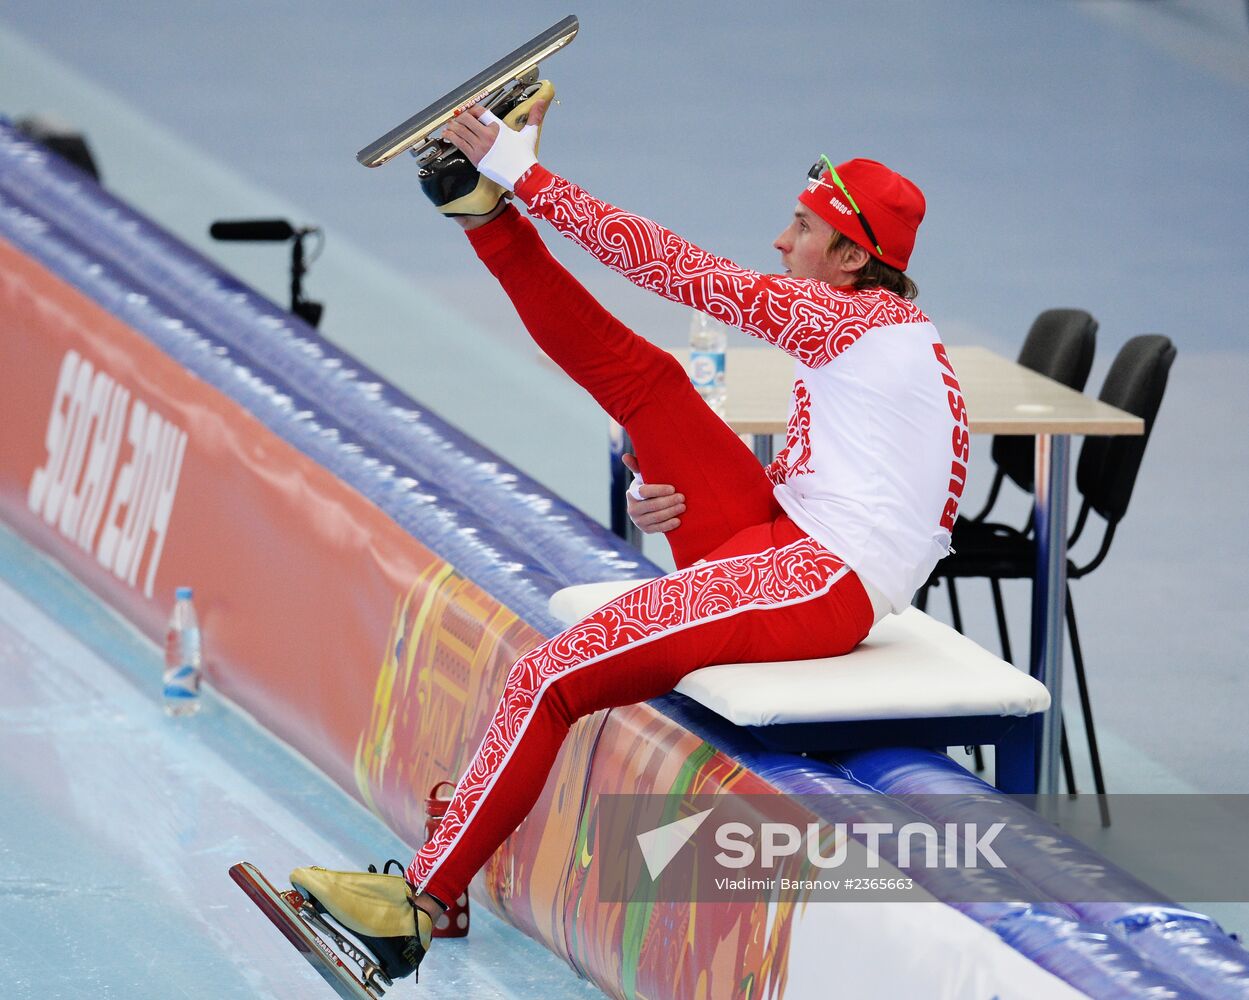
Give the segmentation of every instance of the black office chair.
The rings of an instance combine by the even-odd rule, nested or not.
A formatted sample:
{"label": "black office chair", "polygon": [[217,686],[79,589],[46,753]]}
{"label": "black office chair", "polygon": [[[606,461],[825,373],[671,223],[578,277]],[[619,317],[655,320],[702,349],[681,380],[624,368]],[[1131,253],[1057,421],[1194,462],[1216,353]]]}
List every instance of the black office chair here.
{"label": "black office chair", "polygon": [[[1019,364],[1077,391],[1084,390],[1093,360],[1098,322],[1085,310],[1061,308],[1042,311],[1032,324],[1017,358]],[[1022,435],[997,435],[991,444],[991,457],[997,467],[984,507],[974,517],[957,521],[952,545],[957,550],[963,546],[960,537],[967,521],[983,522],[997,502],[1003,483],[1008,480],[1029,495],[1034,489],[1035,437]],[[926,610],[929,589],[944,577],[949,599],[953,626],[960,633],[964,631],[954,576],[946,577],[940,571],[945,561],[921,589],[915,602],[919,610]],[[1004,659],[1013,662],[1005,620],[1004,604],[999,580],[990,580]],[[1069,788],[1074,788],[1069,753],[1063,753]],[[981,749],[976,747],[973,752],[976,771],[983,771],[984,763]],[[1030,522],[1022,531],[1027,532]]]}
{"label": "black office chair", "polygon": [[[1093,361],[1098,323],[1088,312],[1077,309],[1051,309],[1040,313],[1028,332],[1017,358],[1017,363],[1077,391],[1084,390]],[[1027,435],[997,435],[992,442],[991,457],[996,466],[995,476],[983,509],[970,520],[983,521],[997,501],[1003,482],[1008,479],[1026,493],[1032,493],[1034,488],[1035,438]]]}
{"label": "black office chair", "polygon": [[[1099,397],[1102,401],[1143,418],[1145,427],[1143,436],[1088,436],[1082,447],[1076,471],[1076,485],[1083,501],[1068,545],[1074,546],[1094,512],[1105,521],[1105,530],[1097,553],[1084,566],[1068,560],[1068,582],[1088,575],[1104,561],[1118,524],[1125,514],[1177,350],[1169,339],[1160,335],[1143,335],[1130,339],[1115,357]],[[1035,537],[1030,524],[1024,530],[985,521],[969,521],[956,524],[954,552],[940,563],[926,586],[937,578],[987,577],[996,588],[1002,579],[1033,579],[1035,567]],[[1105,788],[1071,592],[1068,584],[1065,614],[1097,795],[1102,796],[1103,822],[1109,822],[1104,802]],[[1000,590],[994,589],[999,609],[998,622],[1004,649],[1010,649],[1005,619],[1000,610]],[[1069,754],[1065,755],[1069,790],[1074,791]]]}
{"label": "black office chair", "polygon": [[[1093,360],[1098,323],[1088,312],[1077,309],[1051,309],[1040,313],[1028,332],[1017,359],[1019,364],[1077,391],[1084,390]],[[956,551],[960,548],[960,536],[968,522],[983,522],[997,502],[1003,483],[1008,480],[1029,495],[1034,491],[1035,437],[1026,435],[996,435],[991,446],[991,457],[996,466],[995,475],[983,508],[972,518],[960,518],[956,525],[952,544]],[[928,591],[938,578],[946,579],[953,624],[957,631],[963,632],[961,613],[954,579],[940,572],[945,560],[920,592],[915,603],[922,610],[926,609]],[[1006,637],[1004,607],[999,583],[995,580],[991,583],[1000,636]],[[1003,658],[1013,662],[1008,638],[1003,639]],[[1026,533],[1030,526],[1030,521],[1022,530]]]}

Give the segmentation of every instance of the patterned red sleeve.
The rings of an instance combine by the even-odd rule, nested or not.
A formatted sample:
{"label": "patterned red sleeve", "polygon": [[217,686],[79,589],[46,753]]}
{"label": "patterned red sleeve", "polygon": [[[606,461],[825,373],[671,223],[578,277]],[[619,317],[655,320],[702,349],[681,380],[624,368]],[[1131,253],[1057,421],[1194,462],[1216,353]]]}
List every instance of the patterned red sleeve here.
{"label": "patterned red sleeve", "polygon": [[775,345],[809,367],[816,368],[830,361],[872,327],[924,321],[925,317],[912,303],[884,290],[841,291],[812,279],[795,279],[748,270],[723,257],[710,254],[655,223],[594,198],[577,185],[536,165],[521,178],[515,190],[534,216],[547,220],[560,232],[637,285],[677,302],[697,308],[721,321]]}

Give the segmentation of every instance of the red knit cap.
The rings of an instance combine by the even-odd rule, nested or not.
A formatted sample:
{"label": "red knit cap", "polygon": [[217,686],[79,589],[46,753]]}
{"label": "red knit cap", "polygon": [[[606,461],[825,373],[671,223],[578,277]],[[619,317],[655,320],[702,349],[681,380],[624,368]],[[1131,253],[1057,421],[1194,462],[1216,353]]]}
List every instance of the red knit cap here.
{"label": "red knit cap", "polygon": [[853,159],[837,166],[836,171],[866,219],[883,252],[878,252],[863,228],[857,215],[825,168],[818,179],[809,180],[806,188],[799,196],[799,200],[838,231],[890,266],[905,272],[914,243],[915,235],[925,211],[925,199],[919,188],[909,180],[878,162],[866,159]]}

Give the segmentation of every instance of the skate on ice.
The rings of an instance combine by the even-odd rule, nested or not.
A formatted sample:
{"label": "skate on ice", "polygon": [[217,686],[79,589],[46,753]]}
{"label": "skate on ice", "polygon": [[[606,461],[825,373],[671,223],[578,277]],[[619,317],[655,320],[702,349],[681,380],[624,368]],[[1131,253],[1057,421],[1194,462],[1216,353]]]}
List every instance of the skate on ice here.
{"label": "skate on ice", "polygon": [[380,1000],[395,980],[414,974],[430,945],[434,918],[412,903],[410,890],[401,876],[375,873],[336,872],[318,868],[300,868],[291,873],[292,888],[282,891],[273,886],[256,867],[245,861],[230,867],[230,876],[337,993],[348,1000]]}

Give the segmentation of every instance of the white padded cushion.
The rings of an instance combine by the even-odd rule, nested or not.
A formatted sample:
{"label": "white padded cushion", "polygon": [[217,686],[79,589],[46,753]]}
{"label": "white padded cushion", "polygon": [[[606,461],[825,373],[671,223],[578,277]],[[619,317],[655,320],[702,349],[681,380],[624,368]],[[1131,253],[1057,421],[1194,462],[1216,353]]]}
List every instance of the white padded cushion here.
{"label": "white padded cushion", "polygon": [[[691,672],[675,688],[738,725],[971,716],[1025,716],[1048,709],[1051,697],[1043,684],[913,607],[879,622],[860,646],[845,656],[808,660],[716,665]],[[583,585],[558,591],[549,601],[552,615],[569,625],[646,580],[635,580]]]}

